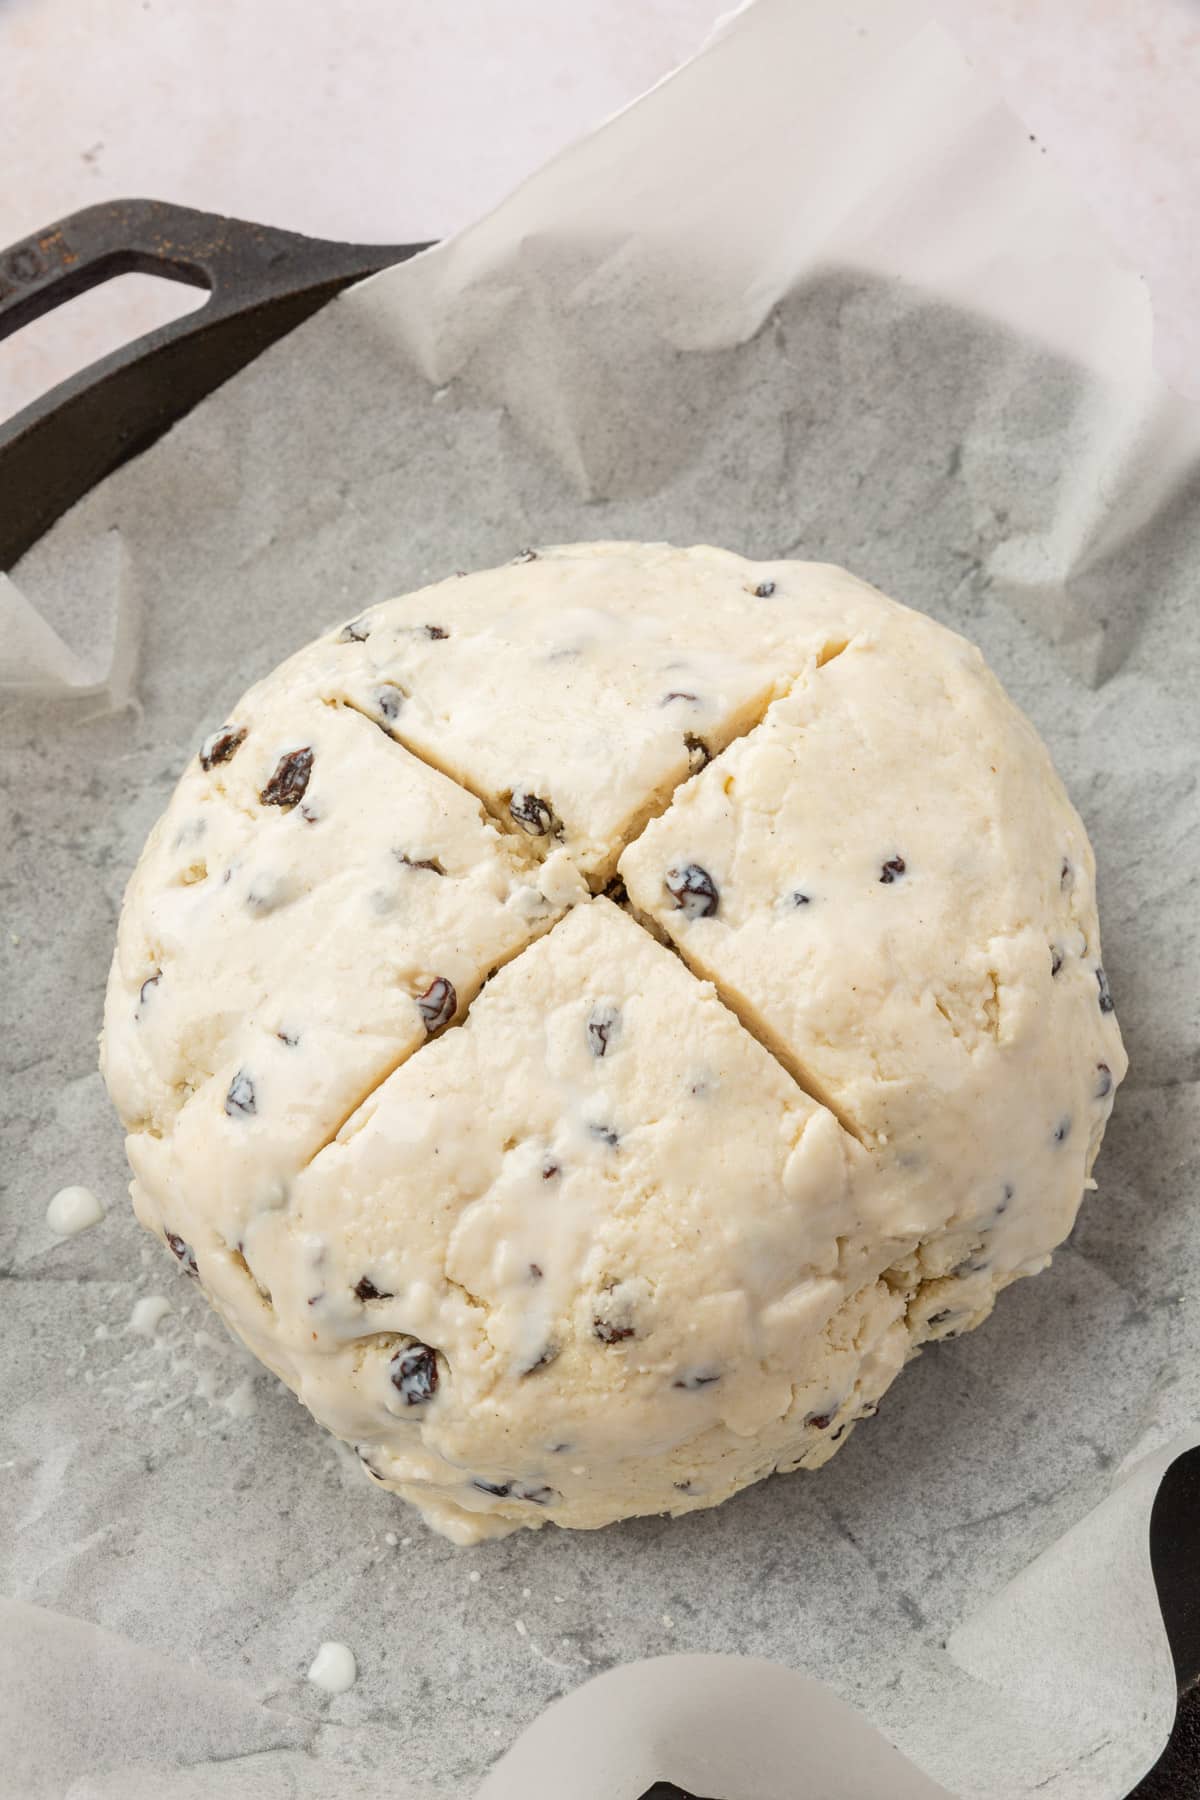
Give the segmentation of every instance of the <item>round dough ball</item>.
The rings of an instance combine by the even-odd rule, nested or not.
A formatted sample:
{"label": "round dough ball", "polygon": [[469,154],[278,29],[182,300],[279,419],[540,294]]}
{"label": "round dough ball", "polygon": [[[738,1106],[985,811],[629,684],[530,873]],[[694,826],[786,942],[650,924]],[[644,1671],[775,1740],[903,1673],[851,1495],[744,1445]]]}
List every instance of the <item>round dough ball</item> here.
{"label": "round dough ball", "polygon": [[1126,1062],[1100,957],[1092,852],[1043,746],[968,643],[835,568],[657,545],[604,544],[547,550],[371,608],[299,653],[248,693],[198,750],[129,884],[108,993],[101,1062],[128,1135],[135,1207],[238,1335],[384,1483],[460,1543],[550,1521],[571,1528],[712,1505],[767,1474],[825,1462],[923,1343],[977,1326],[1007,1283],[1041,1268],[1072,1226]]}

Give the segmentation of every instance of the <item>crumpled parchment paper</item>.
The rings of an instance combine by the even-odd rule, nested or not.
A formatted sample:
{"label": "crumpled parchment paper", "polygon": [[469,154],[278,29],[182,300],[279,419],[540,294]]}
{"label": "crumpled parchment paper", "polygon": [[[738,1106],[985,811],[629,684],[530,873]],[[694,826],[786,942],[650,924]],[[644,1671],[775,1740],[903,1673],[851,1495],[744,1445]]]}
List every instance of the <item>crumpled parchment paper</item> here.
{"label": "crumpled parchment paper", "polygon": [[[0,744],[5,791],[0,1376],[0,1645],[8,1672],[0,1718],[0,1788],[25,1796],[462,1795],[633,1799],[652,1774],[740,1800],[780,1793],[779,1757],[808,1721],[829,1796],[869,1795],[886,1747],[821,1694],[847,1701],[933,1781],[965,1800],[1116,1800],[1157,1756],[1173,1715],[1171,1668],[1148,1573],[1144,1527],[1161,1459],[1200,1419],[1200,1236],[1193,1227],[1200,1146],[1196,890],[1200,873],[1197,417],[1156,380],[1146,293],[920,0],[761,1],[724,23],[698,59],[546,169],[459,240],[339,298],[85,500],[0,583]],[[1132,1061],[1080,1223],[1048,1272],[1009,1291],[982,1332],[927,1352],[827,1470],[766,1483],[713,1512],[572,1535],[546,1529],[465,1553],[430,1535],[248,1361],[128,1214],[122,1146],[94,1065],[103,983],[123,884],[184,760],[247,685],[324,625],[392,592],[547,541],[612,536],[715,542],[753,555],[831,558],[972,636],[1046,736],[1097,845],[1107,966]],[[82,1180],[109,1210],[94,1231],[55,1242],[43,1216],[54,1189]],[[303,1679],[323,1638],[353,1646],[359,1680],[333,1701]],[[708,1662],[711,1654],[769,1659],[779,1703],[733,1731],[756,1665]],[[151,1337],[129,1327],[136,1298],[163,1293],[172,1309]],[[497,1759],[559,1694],[568,1698],[506,1762]]]}

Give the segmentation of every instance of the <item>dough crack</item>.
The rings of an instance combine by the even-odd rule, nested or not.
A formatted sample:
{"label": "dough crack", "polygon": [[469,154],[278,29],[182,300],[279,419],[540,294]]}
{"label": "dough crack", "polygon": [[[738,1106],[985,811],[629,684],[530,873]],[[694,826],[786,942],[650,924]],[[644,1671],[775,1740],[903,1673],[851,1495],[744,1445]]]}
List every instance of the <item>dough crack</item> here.
{"label": "dough crack", "polygon": [[694,967],[683,948],[672,940],[632,903],[628,902],[625,908],[636,923],[681,961],[692,977],[699,982],[711,986],[723,1008],[732,1015],[742,1029],[760,1045],[807,1098],[831,1114],[843,1131],[865,1148],[871,1149],[870,1140],[833,1098],[826,1088],[748,1007],[739,1004],[720,981]]}
{"label": "dough crack", "polygon": [[[741,728],[731,735],[717,754],[681,778],[660,801],[656,796],[638,816],[637,821],[621,841],[616,860],[619,864],[624,854],[636,844],[650,826],[666,816],[670,812],[682,790],[701,776],[706,768],[719,762],[734,746],[751,739],[767,722],[769,714],[776,705],[789,699],[797,690],[807,687],[813,676],[843,654],[854,642],[854,635],[828,637],[816,651],[812,664],[796,673],[793,678],[765,697],[762,704]],[[648,923],[631,908],[644,926]]]}
{"label": "dough crack", "polygon": [[[299,1166],[299,1172],[310,1167],[325,1149],[337,1140],[346,1141],[343,1137],[359,1113],[397,1070],[416,1058],[427,1048],[432,1039],[432,1035],[406,1051],[402,1049],[395,1058],[344,1111],[341,1117],[307,1158]],[[499,955],[488,970],[475,994],[461,1003],[458,1013],[436,1033],[439,1038],[459,1029],[465,1024],[474,1005],[500,970],[523,956],[543,937],[563,923],[565,914],[550,923],[546,931],[539,932],[506,954]],[[347,1135],[354,1136],[360,1125],[354,1125]]]}
{"label": "dough crack", "polygon": [[[753,735],[763,724],[770,709],[778,700],[785,698],[804,677],[800,675],[783,687],[766,695],[761,705],[747,721],[727,739],[715,757],[704,748],[704,760],[695,765],[666,791],[651,795],[628,823],[626,829],[618,835],[610,861],[613,871],[624,854],[642,835],[649,826],[669,812],[681,791],[734,744]],[[597,873],[588,878],[592,894],[603,892],[614,878],[611,873]]]}
{"label": "dough crack", "polygon": [[[618,860],[649,826],[669,811],[682,789],[735,743],[749,737],[762,726],[771,707],[848,648],[853,639],[836,637],[827,639],[816,652],[813,665],[769,690],[750,716],[728,737],[714,756],[700,738],[688,739],[693,766],[667,789],[650,793],[615,837],[603,867],[585,875],[591,896],[602,893],[610,886]],[[389,741],[477,800],[489,820],[516,848],[526,866],[537,866],[562,846],[562,823],[549,835],[533,836],[503,808],[497,808],[482,787],[473,785],[463,775],[430,753],[428,747],[395,730],[390,720],[345,692],[324,695],[325,704],[353,711],[378,728]]]}
{"label": "dough crack", "polygon": [[354,712],[380,730],[387,741],[472,797],[479,805],[487,818],[515,849],[527,867],[535,867],[544,859],[537,854],[535,845],[527,833],[491,805],[486,795],[464,780],[448,766],[432,756],[424,746],[418,746],[398,736],[391,728],[387,721],[346,694],[325,697],[325,704]]}
{"label": "dough crack", "polygon": [[487,1314],[490,1310],[488,1304],[473,1293],[462,1283],[445,1272],[444,1279],[448,1287],[458,1293],[469,1308],[477,1312]]}

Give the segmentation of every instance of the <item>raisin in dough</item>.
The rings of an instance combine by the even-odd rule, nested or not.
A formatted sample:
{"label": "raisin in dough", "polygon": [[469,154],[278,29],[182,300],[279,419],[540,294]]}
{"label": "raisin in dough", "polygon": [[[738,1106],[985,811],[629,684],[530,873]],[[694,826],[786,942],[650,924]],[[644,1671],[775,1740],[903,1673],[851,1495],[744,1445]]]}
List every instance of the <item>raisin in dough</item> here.
{"label": "raisin in dough", "polygon": [[[904,1360],[903,1303],[885,1289],[846,1296],[837,1275],[840,1240],[856,1230],[853,1172],[863,1152],[675,958],[607,899],[588,900],[488,985],[464,1022],[386,1080],[331,1146],[297,1180],[288,1212],[263,1215],[245,1234],[245,1258],[275,1298],[274,1313],[258,1312],[266,1349],[319,1419],[357,1445],[370,1470],[464,1536],[554,1517],[583,1527],[608,1523],[617,1511],[649,1512],[710,1503],[728,1490],[722,1470],[751,1446],[761,1473],[783,1455],[819,1459],[829,1438],[808,1421],[870,1404]],[[839,1331],[853,1340],[866,1320],[871,1345],[839,1363],[829,1347]],[[344,1230],[342,1195],[359,1197]],[[320,1244],[318,1267],[297,1252]],[[425,1364],[416,1389],[404,1376]]]}
{"label": "raisin in dough", "polygon": [[349,641],[315,652],[331,690],[383,723],[396,739],[480,795],[496,814],[519,828],[538,855],[563,859],[598,888],[610,877],[621,849],[691,772],[755,722],[822,646],[834,590],[858,585],[832,571],[794,576],[786,594],[740,558],[713,549],[683,554],[666,546],[585,545],[529,557],[504,571],[485,571],[370,610],[344,628]]}
{"label": "raisin in dough", "polygon": [[492,968],[518,952],[558,916],[527,867],[469,794],[394,746],[354,711],[325,703],[294,683],[256,688],[188,770],[151,836],[125,901],[109,984],[102,1067],[126,1127],[139,1217],[191,1247],[234,1255],[247,1223],[263,1208],[288,1205],[290,1182],[374,1085],[466,1008]]}
{"label": "raisin in dough", "polygon": [[[1039,738],[1008,701],[972,645],[912,614],[882,616],[773,706],[759,729],[728,748],[623,855],[620,866],[632,903],[722,995],[742,1020],[871,1153],[879,1177],[862,1192],[879,1232],[921,1243],[916,1260],[901,1258],[892,1278],[910,1288],[919,1332],[954,1333],[981,1316],[1004,1281],[1039,1268],[1071,1227],[1126,1062],[1099,957],[1093,853]],[[683,892],[672,870],[703,870],[705,895]]]}
{"label": "raisin in dough", "polygon": [[1042,745],[968,644],[836,569],[798,563],[752,564],[722,551],[614,544],[556,549],[377,606],[301,651],[247,695],[185,773],[129,884],[109,988],[101,1062],[128,1136],[135,1205],[230,1325],[384,1483],[460,1543],[549,1522],[578,1527],[711,1505],[767,1474],[826,1461],[924,1342],[978,1325],[1008,1282],[1043,1267],[1072,1224],[1126,1063],[1100,959],[1091,848]]}

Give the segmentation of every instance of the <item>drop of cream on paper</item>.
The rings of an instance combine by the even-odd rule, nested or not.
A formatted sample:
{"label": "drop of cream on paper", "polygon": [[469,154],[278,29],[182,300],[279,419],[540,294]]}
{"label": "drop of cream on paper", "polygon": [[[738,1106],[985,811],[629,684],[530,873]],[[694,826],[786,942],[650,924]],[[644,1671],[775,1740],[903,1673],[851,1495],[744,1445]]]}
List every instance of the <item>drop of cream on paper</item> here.
{"label": "drop of cream on paper", "polygon": [[357,1674],[357,1664],[353,1653],[346,1644],[334,1641],[326,1641],[321,1644],[308,1672],[308,1680],[328,1693],[336,1695],[348,1691],[355,1681]]}
{"label": "drop of cream on paper", "polygon": [[54,1195],[47,1206],[46,1219],[51,1230],[61,1237],[72,1236],[99,1223],[104,1218],[104,1209],[95,1194],[87,1188],[77,1184],[62,1189]]}
{"label": "drop of cream on paper", "polygon": [[139,1299],[135,1304],[129,1322],[129,1330],[136,1335],[149,1339],[153,1338],[161,1321],[171,1310],[171,1303],[164,1296],[152,1294]]}
{"label": "drop of cream on paper", "polygon": [[222,1408],[233,1417],[238,1419],[250,1417],[256,1410],[253,1374],[247,1374],[221,1401]]}

